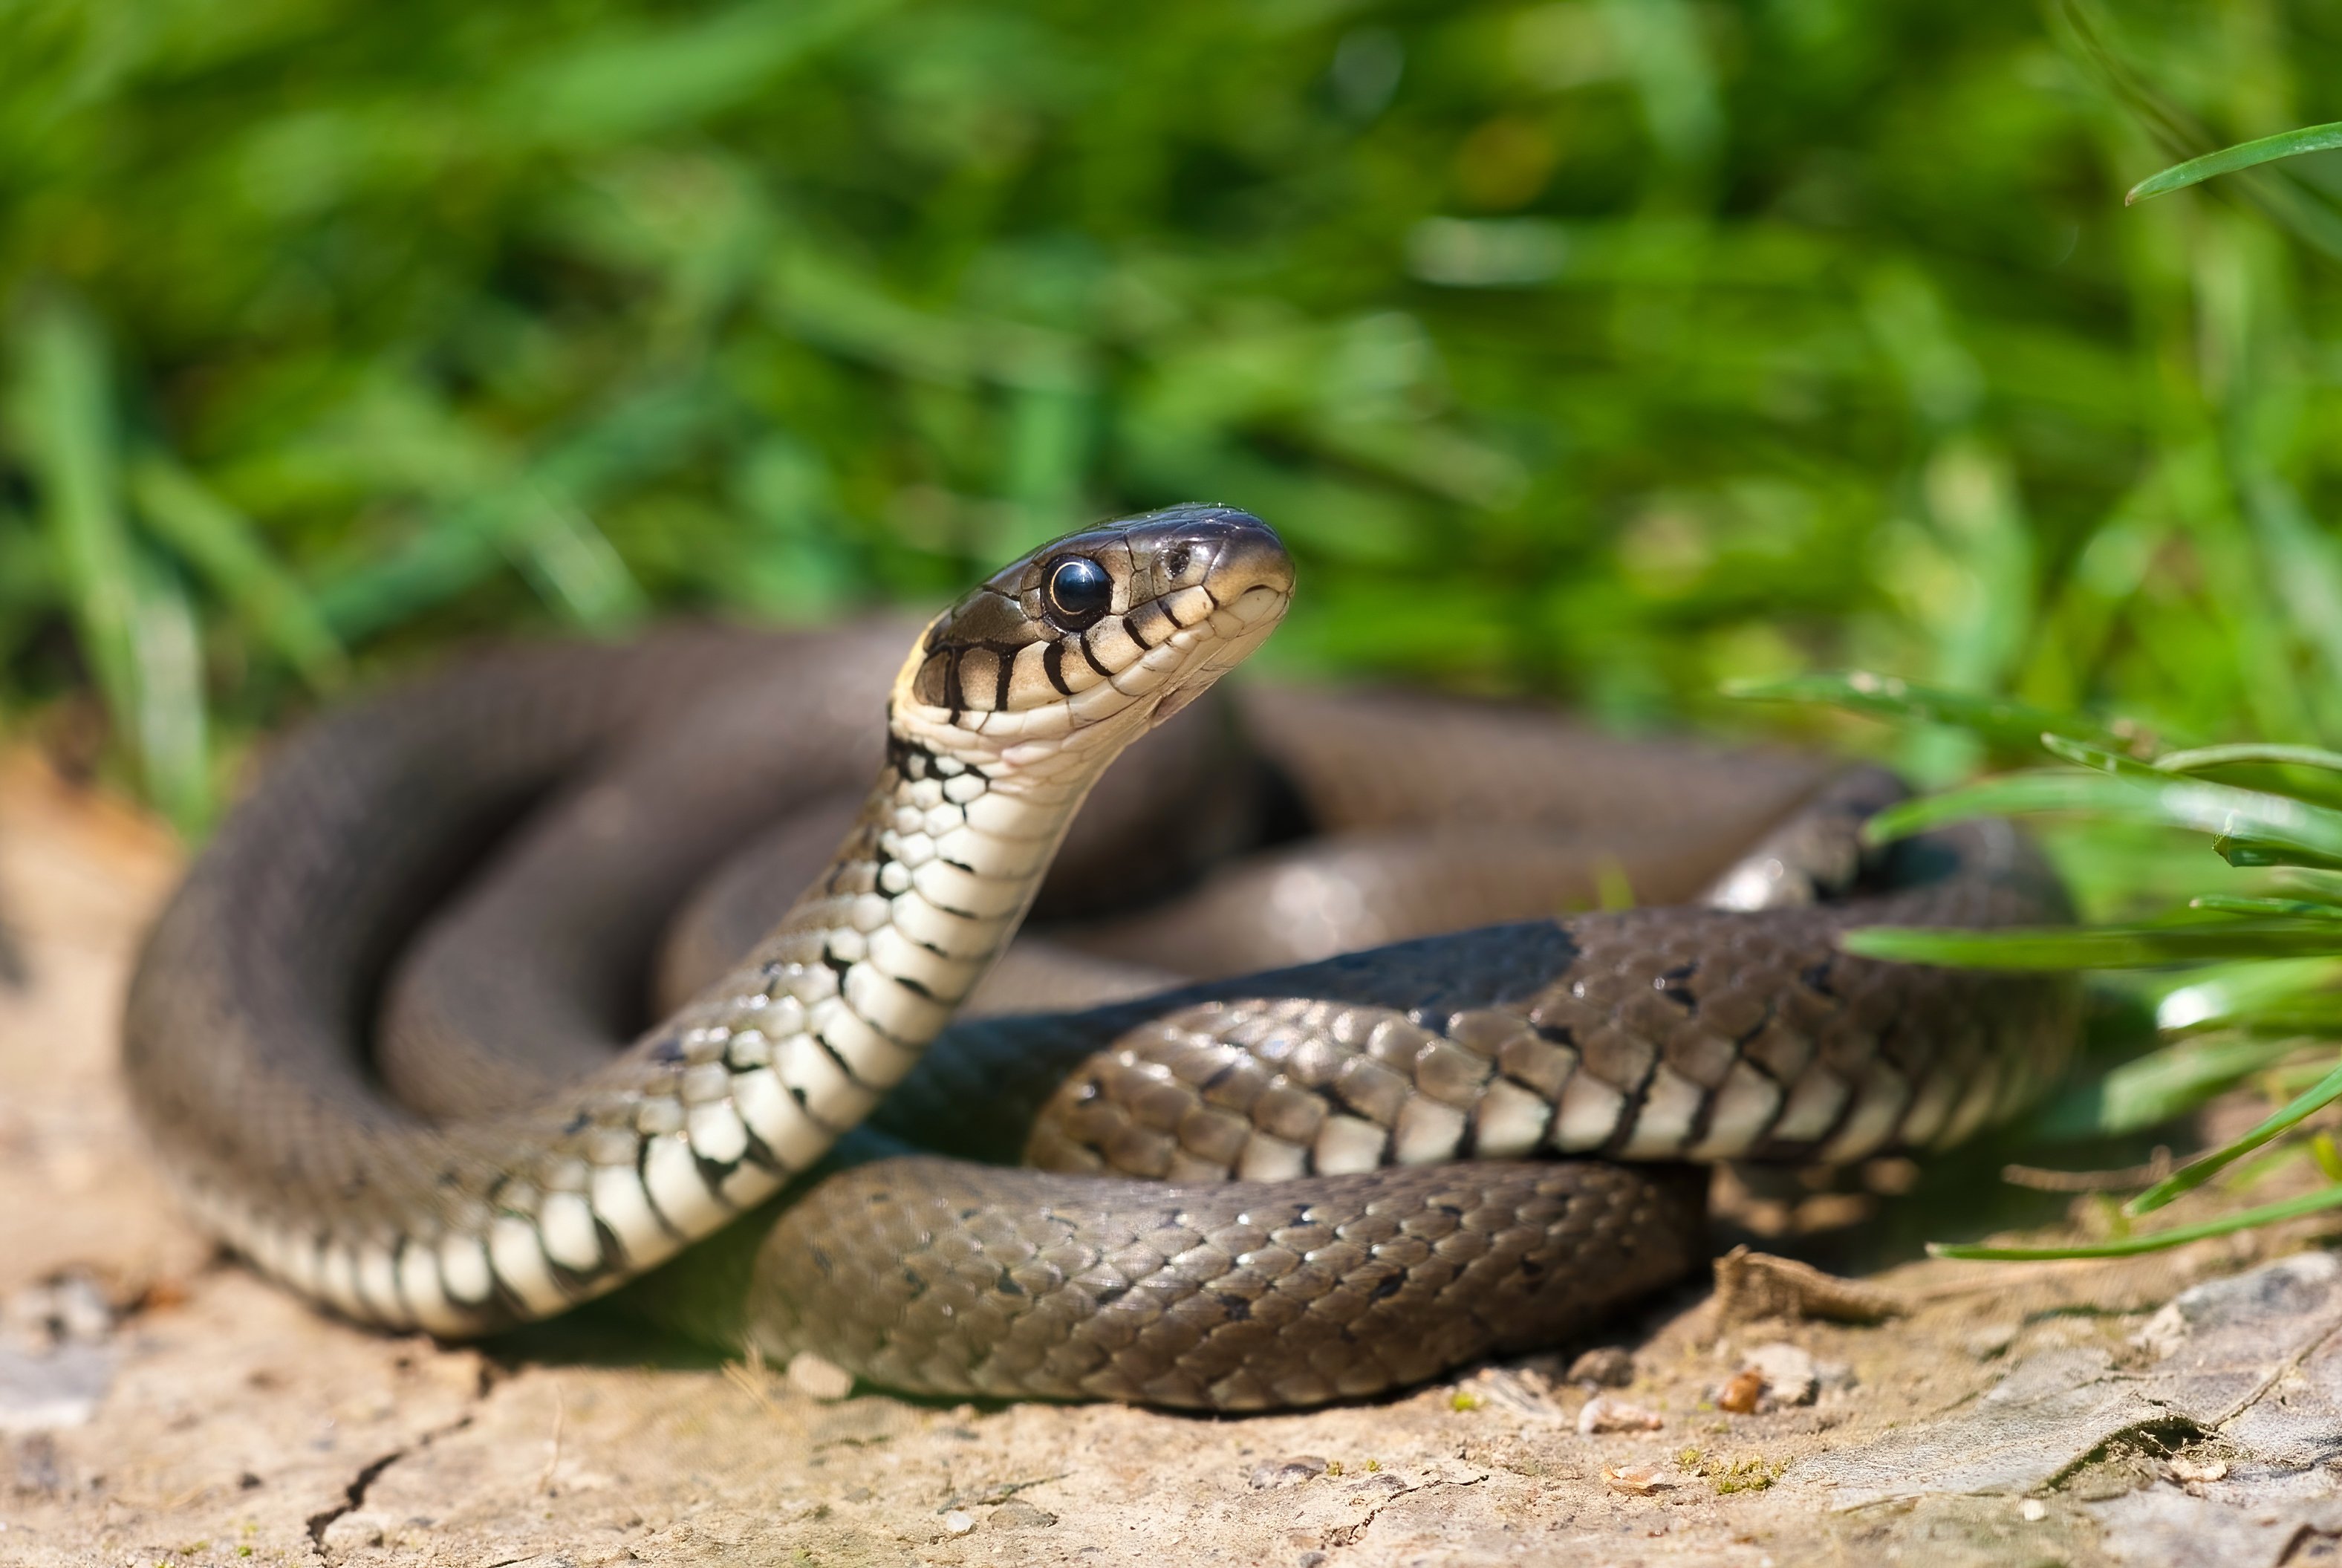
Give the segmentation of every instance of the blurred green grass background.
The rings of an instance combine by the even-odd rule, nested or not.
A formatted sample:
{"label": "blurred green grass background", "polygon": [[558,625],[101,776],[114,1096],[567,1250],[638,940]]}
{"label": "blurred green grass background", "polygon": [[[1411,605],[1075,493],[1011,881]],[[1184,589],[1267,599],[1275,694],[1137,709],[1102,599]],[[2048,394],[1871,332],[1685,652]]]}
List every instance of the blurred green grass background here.
{"label": "blurred green grass background", "polygon": [[[480,634],[559,625],[610,634],[670,611],[814,621],[875,601],[934,602],[1022,544],[1102,514],[1190,498],[1247,504],[1286,532],[1306,575],[1277,662],[1561,695],[1616,723],[1826,724],[1720,699],[1724,681],[1859,664],[1957,689],[2127,715],[2175,738],[2342,738],[2342,155],[2324,154],[2125,210],[2121,191],[2177,156],[2342,114],[2342,10],[2330,3],[2079,5],[1563,0],[1456,5],[1264,0],[1139,7],[1069,0],[736,0],[736,4],[15,0],[0,6],[0,719],[139,788],[191,834],[211,821],[252,736],[347,683]],[[1941,732],[1897,743],[1924,776],[1949,778],[1982,754]]]}
{"label": "blurred green grass background", "polygon": [[[2342,5],[2331,1],[1534,0],[1442,5],[1347,0],[1198,0],[1153,8],[1072,0],[557,0],[525,7],[437,0],[0,0],[0,727],[140,795],[200,837],[269,727],[457,641],[559,628],[612,636],[665,613],[809,623],[887,601],[932,605],[1016,549],[1095,516],[1195,498],[1257,509],[1296,546],[1303,590],[1269,664],[1558,697],[1612,723],[1799,732],[1892,755],[1927,784],[2054,749],[2066,763],[1913,809],[2079,809],[2050,841],[2099,931],[2005,936],[1872,933],[1882,952],[1939,961],[2147,967],[2100,980],[2099,1061],[2025,1136],[2133,1137],[2247,1080],[2277,1114],[2133,1204],[2140,1213],[2218,1172],[2229,1195],[2313,1162],[2325,1187],[2207,1223],[2221,1230],[2342,1205],[2331,1104],[2342,1093],[2342,755],[2217,750],[2220,741],[2335,746],[2342,727],[2342,150],[2287,158],[2126,209],[2123,192],[2181,158],[2342,116]],[[2110,1203],[2083,1226],[2117,1250],[2140,1244]],[[1756,705],[1725,694],[1733,683],[1823,701]],[[1915,683],[1793,678],[1856,667]]]}

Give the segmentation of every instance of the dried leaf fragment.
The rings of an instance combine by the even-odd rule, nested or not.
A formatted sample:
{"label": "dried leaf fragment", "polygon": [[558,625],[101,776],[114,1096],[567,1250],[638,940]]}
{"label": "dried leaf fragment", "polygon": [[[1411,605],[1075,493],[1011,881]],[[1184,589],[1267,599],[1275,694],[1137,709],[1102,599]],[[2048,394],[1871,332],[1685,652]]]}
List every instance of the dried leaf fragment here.
{"label": "dried leaf fragment", "polygon": [[1675,1484],[1655,1466],[1625,1466],[1605,1465],[1600,1472],[1602,1481],[1615,1491],[1632,1495],[1650,1495]]}

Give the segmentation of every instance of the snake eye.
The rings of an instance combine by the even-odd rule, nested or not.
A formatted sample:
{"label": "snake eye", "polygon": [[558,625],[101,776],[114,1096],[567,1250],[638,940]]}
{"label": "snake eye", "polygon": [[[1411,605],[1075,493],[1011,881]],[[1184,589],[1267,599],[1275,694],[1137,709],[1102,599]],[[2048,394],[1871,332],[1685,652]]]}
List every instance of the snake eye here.
{"label": "snake eye", "polygon": [[1095,623],[1110,609],[1113,590],[1107,573],[1095,562],[1083,556],[1067,556],[1050,568],[1046,580],[1045,599],[1049,619],[1065,632],[1079,632]]}

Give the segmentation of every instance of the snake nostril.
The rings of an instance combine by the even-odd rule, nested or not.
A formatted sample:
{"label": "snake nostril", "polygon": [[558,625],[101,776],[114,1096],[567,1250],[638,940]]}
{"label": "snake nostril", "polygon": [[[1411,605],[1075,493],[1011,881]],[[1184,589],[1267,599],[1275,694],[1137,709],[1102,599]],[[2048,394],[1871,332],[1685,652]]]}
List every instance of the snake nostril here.
{"label": "snake nostril", "polygon": [[1175,581],[1185,575],[1191,563],[1193,554],[1190,545],[1181,544],[1173,546],[1165,554],[1164,564],[1166,575]]}

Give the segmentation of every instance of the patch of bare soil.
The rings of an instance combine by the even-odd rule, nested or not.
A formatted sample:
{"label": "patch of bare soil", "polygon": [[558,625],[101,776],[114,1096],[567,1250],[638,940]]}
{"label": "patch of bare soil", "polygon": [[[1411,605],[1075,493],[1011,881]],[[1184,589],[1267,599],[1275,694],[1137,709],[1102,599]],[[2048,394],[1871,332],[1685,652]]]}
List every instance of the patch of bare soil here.
{"label": "patch of bare soil", "polygon": [[2303,1226],[2119,1263],[1963,1265],[1919,1258],[1916,1237],[2045,1223],[2067,1201],[2000,1187],[1994,1155],[1870,1174],[1898,1198],[1756,1177],[1722,1183],[1742,1240],[1864,1275],[1849,1291],[1746,1257],[1734,1265],[1729,1319],[1704,1282],[1617,1325],[1605,1343],[1480,1369],[1387,1402],[1303,1414],[1216,1421],[1106,1406],[936,1407],[876,1394],[819,1399],[819,1379],[695,1356],[603,1321],[466,1349],[376,1335],[329,1321],[264,1285],[196,1239],[145,1164],[115,1080],[115,1009],[138,930],[176,871],[168,840],[135,814],[64,787],[23,754],[0,758],[0,1563],[1259,1563],[1322,1568],[1410,1563],[2216,1563],[2233,1568],[2324,1560],[2342,1550],[2342,1267]]}

